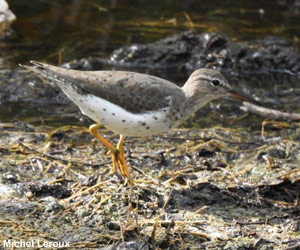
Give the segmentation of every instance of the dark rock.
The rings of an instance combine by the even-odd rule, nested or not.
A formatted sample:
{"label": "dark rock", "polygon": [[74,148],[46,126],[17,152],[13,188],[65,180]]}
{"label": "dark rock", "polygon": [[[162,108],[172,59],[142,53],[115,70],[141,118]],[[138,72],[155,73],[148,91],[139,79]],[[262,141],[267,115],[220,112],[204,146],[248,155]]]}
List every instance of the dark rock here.
{"label": "dark rock", "polygon": [[109,230],[113,230],[115,231],[118,230],[116,231],[120,230],[120,225],[114,222],[108,222],[107,224],[106,222],[106,226]]}
{"label": "dark rock", "polygon": [[59,202],[54,197],[50,196],[44,198],[40,200],[45,203],[45,212],[52,214],[56,214],[62,210],[63,208],[63,206],[59,204]]}
{"label": "dark rock", "polygon": [[140,66],[159,68],[173,68],[191,71],[201,67],[206,67],[215,68],[224,71],[235,71],[239,73],[281,72],[284,73],[297,74],[300,69],[300,57],[293,47],[290,41],[274,37],[268,37],[262,40],[251,42],[234,42],[223,35],[215,33],[198,34],[194,31],[188,31],[148,44],[136,44],[115,50],[108,62],[115,65],[123,65],[135,67]]}
{"label": "dark rock", "polygon": [[59,87],[54,87],[49,84],[46,84],[33,74],[28,74],[27,71],[23,73],[17,70],[13,70],[13,71],[1,73],[0,76],[0,82],[4,83],[0,85],[0,103],[9,102],[21,102],[32,101],[34,98],[34,102],[42,104],[45,102],[50,103],[59,103],[65,104],[70,102],[58,88]]}
{"label": "dark rock", "polygon": [[269,156],[274,158],[283,159],[287,157],[287,154],[285,149],[279,148],[275,148],[277,149],[273,149],[269,150],[268,155],[269,153]]}
{"label": "dark rock", "polygon": [[297,181],[293,183],[289,180],[287,180],[275,185],[262,185],[259,189],[259,194],[261,197],[273,200],[286,202],[292,204],[294,204],[297,199],[298,199],[300,187],[300,182],[298,181]]}
{"label": "dark rock", "polygon": [[81,227],[77,229],[74,228],[74,231],[66,234],[62,239],[61,241],[73,243],[84,241],[82,242],[89,242],[96,241],[98,240],[98,236],[94,234],[92,229],[87,227]]}
{"label": "dark rock", "polygon": [[113,64],[129,64],[135,66],[146,66],[155,65],[159,67],[163,67],[167,68],[174,67],[178,67],[178,63],[184,61],[191,56],[191,51],[200,51],[204,49],[204,45],[201,41],[201,37],[197,35],[194,31],[189,31],[177,35],[166,38],[150,44],[133,44],[133,45],[115,50],[110,58],[110,62]]}
{"label": "dark rock", "polygon": [[98,179],[98,176],[96,175],[92,175],[90,176],[87,178],[86,178],[82,181],[82,185],[88,186],[92,186],[96,184]]}
{"label": "dark rock", "polygon": [[5,200],[0,202],[0,217],[4,216],[8,214],[10,215],[25,216],[29,214],[34,212],[37,209],[39,205],[36,203],[25,201],[27,202],[21,202],[9,201]]}
{"label": "dark rock", "polygon": [[34,184],[29,186],[29,190],[32,192],[35,197],[43,197],[52,196],[56,198],[61,199],[66,198],[70,196],[72,192],[64,186],[56,184],[57,185],[38,185]]}
{"label": "dark rock", "polygon": [[217,203],[223,206],[227,206],[234,203],[234,199],[230,195],[230,194],[221,190],[217,187],[212,185],[209,183],[201,183],[187,189],[178,191],[174,191],[172,198],[170,200],[169,204],[173,205],[173,207],[176,203],[178,207],[188,209],[192,209],[190,208],[196,209],[201,207],[205,205],[213,205]]}
{"label": "dark rock", "polygon": [[17,176],[13,173],[4,173],[1,179],[1,182],[4,184],[14,184],[19,182],[19,180]]}

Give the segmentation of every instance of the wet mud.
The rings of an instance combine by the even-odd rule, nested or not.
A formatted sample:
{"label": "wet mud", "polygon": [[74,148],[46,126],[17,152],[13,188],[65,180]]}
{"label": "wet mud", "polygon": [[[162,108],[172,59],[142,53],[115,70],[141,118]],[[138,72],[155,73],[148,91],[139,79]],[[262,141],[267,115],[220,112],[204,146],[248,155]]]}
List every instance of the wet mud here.
{"label": "wet mud", "polygon": [[[131,190],[120,176],[112,173],[110,156],[106,154],[106,149],[93,138],[85,127],[66,126],[55,129],[18,123],[19,124],[1,124],[1,184],[0,193],[1,239],[11,237],[30,240],[70,242],[72,247],[114,249],[209,249],[250,249],[259,248],[281,249],[298,244],[299,234],[299,206],[298,202],[299,190],[299,138],[291,138],[294,128],[278,131],[266,130],[265,138],[240,129],[213,128],[209,129],[178,129],[157,137],[147,138],[128,138],[125,145],[128,163],[135,182]],[[100,131],[115,144],[118,138],[106,129]]]}

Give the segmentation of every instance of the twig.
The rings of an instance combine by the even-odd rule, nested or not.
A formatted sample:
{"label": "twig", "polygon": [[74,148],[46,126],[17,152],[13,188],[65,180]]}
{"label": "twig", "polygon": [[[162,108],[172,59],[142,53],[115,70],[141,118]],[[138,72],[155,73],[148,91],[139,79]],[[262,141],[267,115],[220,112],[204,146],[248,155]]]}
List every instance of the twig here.
{"label": "twig", "polygon": [[84,194],[99,188],[99,187],[104,185],[110,182],[112,180],[108,179],[110,180],[103,181],[99,183],[98,183],[95,185],[84,190],[80,190],[65,200],[69,200],[68,201],[77,197],[80,195]]}
{"label": "twig", "polygon": [[261,107],[247,102],[243,102],[243,106],[240,107],[242,110],[246,112],[250,112],[261,116],[267,118],[275,120],[279,120],[296,121],[300,121],[300,114],[296,113],[292,113],[284,112],[278,110]]}
{"label": "twig", "polygon": [[17,142],[26,148],[39,154],[43,156],[51,159],[60,161],[64,163],[70,163],[78,165],[85,165],[94,167],[98,167],[106,165],[111,163],[111,160],[103,162],[98,164],[94,164],[86,162],[75,161],[73,160],[69,160],[54,156],[47,153],[42,152],[27,144],[18,139]]}
{"label": "twig", "polygon": [[188,13],[184,11],[183,13],[188,23],[189,28],[193,29],[195,26],[191,18]]}
{"label": "twig", "polygon": [[170,200],[172,195],[173,195],[174,191],[174,189],[171,189],[171,190],[168,195],[168,197],[167,197],[163,206],[162,209],[164,211]]}
{"label": "twig", "polygon": [[140,223],[145,224],[153,224],[157,223],[164,224],[168,224],[173,223],[181,225],[190,224],[205,224],[205,221],[204,220],[200,221],[201,220],[190,221],[186,221],[170,220],[161,220],[149,219],[145,219],[140,221],[142,222]]}
{"label": "twig", "polygon": [[155,185],[159,185],[159,186],[163,185],[161,183],[150,176],[146,174],[140,169],[132,165],[131,167],[130,165],[131,168],[144,176],[148,179],[152,181]]}
{"label": "twig", "polygon": [[170,231],[175,225],[174,219],[172,219],[170,223],[169,223],[167,228],[165,232],[165,241],[168,242],[169,242],[170,232]]}
{"label": "twig", "polygon": [[178,137],[166,136],[168,137],[164,137],[164,140],[181,141],[193,141],[204,140],[202,141],[207,142],[213,140],[217,140],[225,143],[241,145],[262,145],[258,143],[253,141],[254,142],[246,142],[240,141],[240,142],[217,138],[218,137],[186,137],[182,138]]}
{"label": "twig", "polygon": [[300,242],[297,243],[284,249],[285,250],[291,250],[298,249],[299,246],[300,248]]}

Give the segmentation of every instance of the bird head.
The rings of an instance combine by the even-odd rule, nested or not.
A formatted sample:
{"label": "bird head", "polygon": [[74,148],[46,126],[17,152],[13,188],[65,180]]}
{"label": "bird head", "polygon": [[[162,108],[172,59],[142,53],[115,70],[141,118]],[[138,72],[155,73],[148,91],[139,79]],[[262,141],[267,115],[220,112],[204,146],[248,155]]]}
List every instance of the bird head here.
{"label": "bird head", "polygon": [[236,91],[231,87],[226,79],[219,71],[211,69],[204,68],[198,69],[193,72],[185,84],[182,89],[183,89],[187,97],[192,98],[196,98],[203,99],[203,101],[209,101],[220,98],[220,97],[229,95],[236,99],[238,99],[254,103],[258,103],[257,102],[246,96]]}
{"label": "bird head", "polygon": [[201,96],[209,96],[216,97],[213,99],[216,99],[220,97],[228,94],[228,92],[231,88],[229,84],[223,75],[219,72],[215,70],[211,69],[202,68],[195,71],[191,74],[189,78],[185,84],[183,88],[186,93],[187,96],[191,97],[200,95]]}

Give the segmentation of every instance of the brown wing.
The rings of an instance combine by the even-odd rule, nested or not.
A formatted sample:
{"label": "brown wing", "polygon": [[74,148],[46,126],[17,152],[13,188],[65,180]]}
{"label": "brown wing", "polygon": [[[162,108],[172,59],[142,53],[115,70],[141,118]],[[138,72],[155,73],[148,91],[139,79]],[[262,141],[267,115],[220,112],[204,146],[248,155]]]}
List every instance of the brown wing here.
{"label": "brown wing", "polygon": [[56,75],[67,80],[78,87],[84,93],[90,93],[120,106],[133,113],[137,113],[156,110],[168,107],[171,101],[179,102],[183,101],[185,97],[183,91],[176,85],[166,80],[152,76],[138,73],[121,71],[80,71],[61,68],[42,63],[31,61],[35,66],[24,66],[47,77]]}

